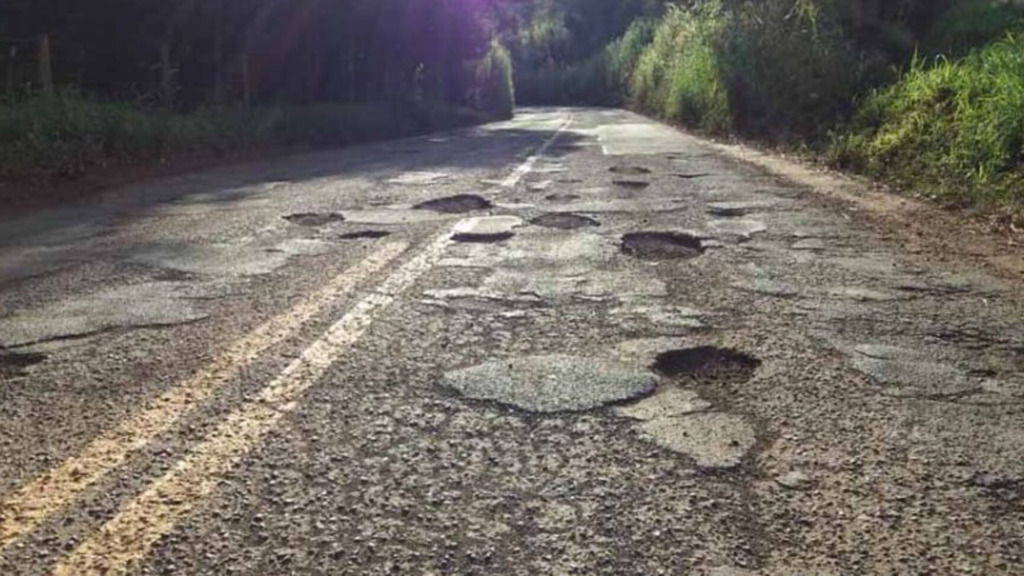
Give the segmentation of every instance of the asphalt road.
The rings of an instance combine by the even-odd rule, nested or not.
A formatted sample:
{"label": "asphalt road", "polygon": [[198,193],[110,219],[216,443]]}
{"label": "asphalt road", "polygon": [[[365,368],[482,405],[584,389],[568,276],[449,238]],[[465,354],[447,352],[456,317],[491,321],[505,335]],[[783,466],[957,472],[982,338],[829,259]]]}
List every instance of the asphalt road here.
{"label": "asphalt road", "polygon": [[727,155],[716,147],[624,111],[534,108],[509,123],[206,171],[111,191],[89,203],[0,222],[0,575],[195,574],[364,574],[639,575],[1024,574],[1024,321],[1021,284],[962,261],[904,248],[885,233],[806,188]]}

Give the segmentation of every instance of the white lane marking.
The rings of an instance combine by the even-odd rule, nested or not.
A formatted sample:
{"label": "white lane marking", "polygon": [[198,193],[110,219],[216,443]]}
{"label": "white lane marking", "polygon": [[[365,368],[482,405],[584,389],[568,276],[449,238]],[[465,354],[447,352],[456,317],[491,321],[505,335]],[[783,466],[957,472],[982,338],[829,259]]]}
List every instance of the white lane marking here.
{"label": "white lane marking", "polygon": [[[451,243],[452,232],[448,231],[434,240],[424,251],[404,264],[372,293],[359,302],[319,339],[311,345],[254,399],[233,412],[180,462],[119,511],[115,516],[61,561],[54,569],[54,576],[94,576],[126,573],[133,564],[146,556],[153,544],[170,531],[203,499],[212,493],[226,472],[257,445],[284,415],[298,407],[301,396],[320,380],[329,367],[363,335],[373,322],[375,313],[392,303],[440,260]],[[571,116],[515,173],[517,182],[528,173],[539,156],[551,146],[572,121]]]}
{"label": "white lane marking", "polygon": [[513,188],[533,169],[538,159],[543,156],[565,130],[570,126],[573,121],[573,116],[570,114],[568,118],[563,122],[553,135],[538,148],[524,163],[519,166],[506,178],[500,182],[499,186],[505,188]]}
{"label": "white lane marking", "polygon": [[396,242],[385,245],[365,259],[334,278],[323,288],[290,311],[267,322],[233,343],[210,363],[182,384],[171,389],[148,403],[146,408],[90,442],[80,453],[68,459],[61,465],[34,479],[0,503],[0,552],[54,514],[65,508],[82,492],[123,462],[129,454],[144,447],[215,393],[217,389],[236,377],[242,369],[271,347],[282,342],[329,304],[344,296],[396,258],[409,247],[408,243]]}

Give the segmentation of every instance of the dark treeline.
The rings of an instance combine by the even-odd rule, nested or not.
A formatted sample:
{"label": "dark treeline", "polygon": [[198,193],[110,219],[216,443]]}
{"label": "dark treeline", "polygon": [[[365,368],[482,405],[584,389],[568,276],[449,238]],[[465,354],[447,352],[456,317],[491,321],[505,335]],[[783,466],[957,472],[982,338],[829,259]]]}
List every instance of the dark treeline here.
{"label": "dark treeline", "polygon": [[467,97],[474,72],[468,63],[486,55],[496,26],[496,0],[0,0],[0,41],[18,87],[37,82],[38,39],[45,33],[50,40],[55,83],[118,98],[157,98],[187,107],[242,99],[247,85],[252,101],[302,103],[318,101],[362,102],[414,97],[458,103]]}
{"label": "dark treeline", "polygon": [[0,0],[0,171],[0,178],[31,179],[78,176],[100,166],[160,161],[179,156],[206,156],[265,147],[329,146],[404,136],[512,115],[514,100],[510,57],[498,39],[516,0]]}

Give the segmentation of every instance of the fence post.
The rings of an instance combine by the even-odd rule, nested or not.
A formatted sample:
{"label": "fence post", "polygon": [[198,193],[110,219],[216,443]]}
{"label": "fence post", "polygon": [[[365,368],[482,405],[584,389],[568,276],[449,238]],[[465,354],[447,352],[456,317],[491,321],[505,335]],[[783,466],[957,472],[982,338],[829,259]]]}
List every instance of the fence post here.
{"label": "fence post", "polygon": [[244,108],[246,112],[251,111],[252,99],[252,93],[250,65],[249,58],[247,52],[241,52],[240,57],[241,73],[243,86],[244,98]]}
{"label": "fence post", "polygon": [[174,104],[174,96],[173,71],[171,67],[171,53],[169,44],[164,43],[160,45],[160,97],[162,106],[168,108],[172,108]]}
{"label": "fence post", "polygon": [[6,74],[6,92],[11,93],[14,91],[15,83],[16,60],[18,55],[18,50],[17,46],[11,46],[8,54],[8,58]]}
{"label": "fence post", "polygon": [[42,34],[39,38],[39,44],[38,48],[39,54],[38,58],[39,72],[39,81],[43,95],[51,98],[54,94],[54,84],[52,64],[51,46],[49,34]]}

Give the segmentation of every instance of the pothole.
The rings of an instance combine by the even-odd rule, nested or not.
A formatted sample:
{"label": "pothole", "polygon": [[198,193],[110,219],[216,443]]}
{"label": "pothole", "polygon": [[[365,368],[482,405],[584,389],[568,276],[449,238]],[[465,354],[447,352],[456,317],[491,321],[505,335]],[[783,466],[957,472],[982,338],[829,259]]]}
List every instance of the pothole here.
{"label": "pothole", "polygon": [[658,379],[651,373],[604,359],[557,355],[546,355],[515,358],[491,362],[445,374],[443,384],[469,398],[496,402],[532,412],[549,413],[587,411],[605,405],[641,397],[654,391]]}
{"label": "pothole", "polygon": [[576,194],[566,193],[554,193],[556,194],[551,194],[545,197],[545,201],[546,200],[553,202],[562,203],[566,203],[578,200],[582,197]]}
{"label": "pothole", "polygon": [[621,248],[624,253],[639,258],[647,260],[685,259],[697,258],[705,251],[699,238],[685,233],[669,232],[641,232],[639,233],[630,233],[623,236]]}
{"label": "pothole", "polygon": [[333,213],[298,213],[285,216],[284,219],[294,224],[303,226],[314,227],[324,226],[328,224],[345,221],[343,214]]}
{"label": "pothole", "polygon": [[717,202],[708,204],[707,210],[709,214],[726,218],[733,218],[747,215],[753,212],[757,212],[765,210],[771,207],[771,203],[758,201],[739,201],[735,202]]}
{"label": "pothole", "polygon": [[643,175],[650,174],[651,170],[647,168],[638,166],[614,166],[609,169],[609,171],[615,174],[626,175]]}
{"label": "pothole", "polygon": [[25,375],[25,369],[42,362],[47,358],[44,354],[36,353],[24,353],[0,352],[0,377],[5,378],[13,378]]}
{"label": "pothole", "polygon": [[600,223],[595,219],[580,215],[569,213],[552,213],[542,215],[530,221],[533,225],[564,230],[570,230],[588,227],[593,227],[600,226]]}
{"label": "pothole", "polygon": [[492,208],[494,204],[479,195],[465,194],[426,201],[413,207],[417,209],[451,214],[464,213]]}
{"label": "pothole", "polygon": [[711,174],[705,173],[676,173],[672,175],[677,178],[689,180],[690,179],[696,179],[703,178],[711,176]]}
{"label": "pothole", "polygon": [[363,230],[339,235],[336,238],[343,240],[370,239],[380,239],[388,236],[392,233],[386,231],[378,230]]}
{"label": "pothole", "polygon": [[651,184],[649,182],[638,180],[616,180],[612,182],[617,186],[624,188],[635,190],[639,190],[648,188]]}
{"label": "pothole", "polygon": [[678,380],[687,380],[700,384],[736,384],[745,382],[752,378],[761,361],[744,353],[729,349],[706,346],[668,351],[659,355],[652,367],[653,372]]}

